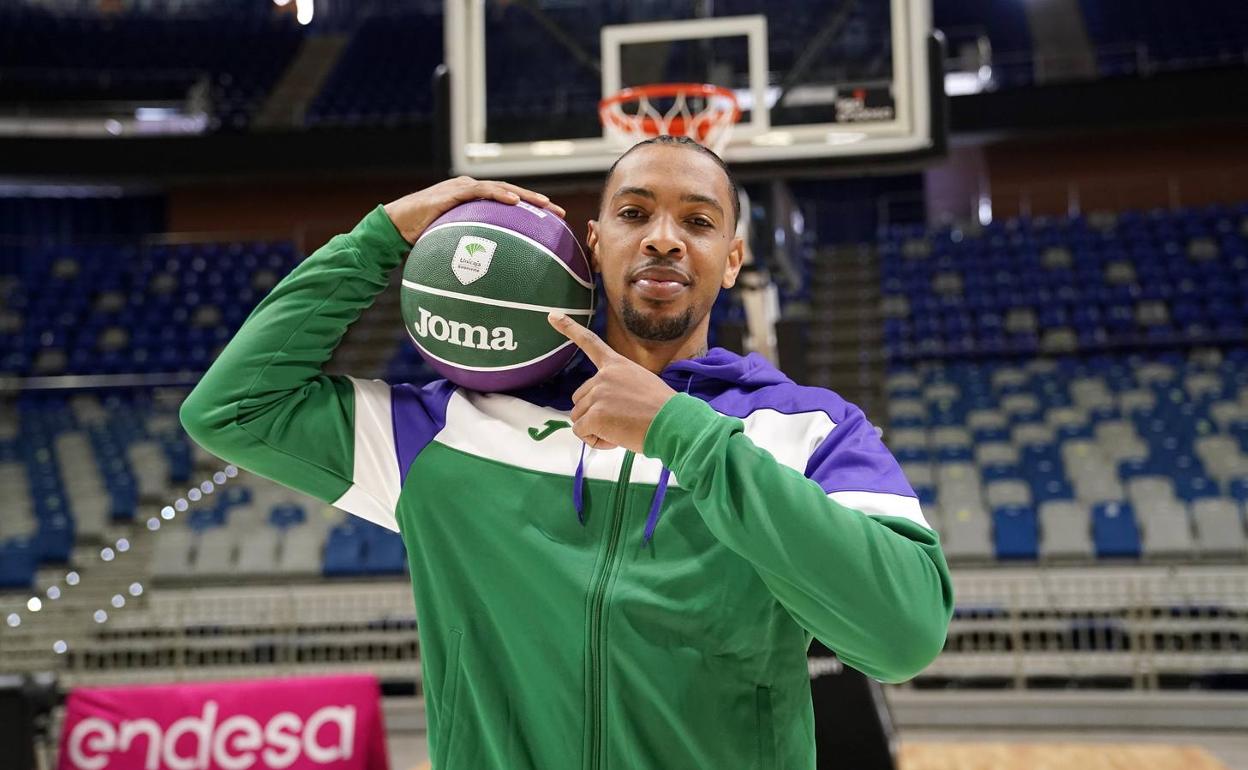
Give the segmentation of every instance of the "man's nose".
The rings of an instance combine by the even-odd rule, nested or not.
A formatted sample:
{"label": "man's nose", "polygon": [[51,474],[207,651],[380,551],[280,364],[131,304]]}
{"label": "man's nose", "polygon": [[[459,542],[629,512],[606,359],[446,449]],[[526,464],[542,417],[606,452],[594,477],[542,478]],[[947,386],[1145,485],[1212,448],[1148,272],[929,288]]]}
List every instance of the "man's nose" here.
{"label": "man's nose", "polygon": [[649,254],[678,258],[684,253],[684,245],[678,229],[670,217],[655,217],[654,224],[643,244],[644,250]]}

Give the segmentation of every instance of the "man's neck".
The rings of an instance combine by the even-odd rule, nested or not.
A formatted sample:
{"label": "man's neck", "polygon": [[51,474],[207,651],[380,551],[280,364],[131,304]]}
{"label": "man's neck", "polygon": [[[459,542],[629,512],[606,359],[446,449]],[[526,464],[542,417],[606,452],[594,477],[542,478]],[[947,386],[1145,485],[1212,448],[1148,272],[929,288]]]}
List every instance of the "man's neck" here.
{"label": "man's neck", "polygon": [[613,318],[609,317],[607,322],[606,341],[612,349],[650,371],[657,374],[661,372],[671,363],[675,361],[700,357],[706,354],[709,319],[705,319],[684,338],[666,342],[659,342],[641,339],[633,335]]}

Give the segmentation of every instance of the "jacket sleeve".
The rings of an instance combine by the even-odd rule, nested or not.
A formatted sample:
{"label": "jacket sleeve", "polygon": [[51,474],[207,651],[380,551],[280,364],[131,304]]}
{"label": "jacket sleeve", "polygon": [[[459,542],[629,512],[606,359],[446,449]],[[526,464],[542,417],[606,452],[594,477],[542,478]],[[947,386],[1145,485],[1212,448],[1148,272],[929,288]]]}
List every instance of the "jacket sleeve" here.
{"label": "jacket sleeve", "polygon": [[[180,407],[181,422],[193,439],[217,457],[397,531],[395,511],[401,483],[404,442],[432,432],[444,414],[446,394],[433,387],[418,391],[410,386],[391,387],[381,381],[329,375],[321,371],[348,328],[388,285],[388,273],[400,263],[411,246],[400,236],[382,207],[376,208],[349,233],[334,237],[284,278],[255,309]],[[399,420],[394,407],[405,404]]]}
{"label": "jacket sleeve", "polygon": [[[780,463],[746,436],[740,419],[723,416],[699,399],[683,394],[672,397],[657,415],[645,438],[644,454],[661,459],[692,494],[696,508],[714,535],[755,566],[764,581],[797,621],[849,665],[882,682],[901,682],[919,673],[942,649],[953,610],[952,584],[937,534],[926,525],[911,491],[894,460],[860,410],[851,407],[846,418],[830,432],[811,457],[805,474]],[[833,492],[836,477],[851,481]]]}

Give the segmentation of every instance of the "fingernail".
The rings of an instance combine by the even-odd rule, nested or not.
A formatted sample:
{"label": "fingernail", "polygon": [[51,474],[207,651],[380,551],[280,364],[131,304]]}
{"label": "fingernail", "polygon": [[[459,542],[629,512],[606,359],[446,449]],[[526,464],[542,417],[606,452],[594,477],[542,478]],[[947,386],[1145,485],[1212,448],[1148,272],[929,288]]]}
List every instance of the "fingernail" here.
{"label": "fingernail", "polygon": [[548,314],[548,320],[554,323],[561,323],[567,320],[567,316],[561,312],[553,311]]}

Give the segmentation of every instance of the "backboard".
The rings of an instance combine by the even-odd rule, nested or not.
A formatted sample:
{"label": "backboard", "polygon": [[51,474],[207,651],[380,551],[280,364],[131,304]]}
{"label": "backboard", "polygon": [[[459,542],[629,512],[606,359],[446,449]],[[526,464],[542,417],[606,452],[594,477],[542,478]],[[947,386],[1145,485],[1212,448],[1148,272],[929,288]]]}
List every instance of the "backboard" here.
{"label": "backboard", "polygon": [[733,90],[743,114],[723,154],[732,165],[854,162],[866,156],[905,156],[929,152],[937,143],[933,104],[944,93],[933,93],[930,51],[931,21],[928,0],[509,0],[446,0],[446,55],[450,81],[449,129],[452,172],[480,177],[575,175],[605,171],[625,147],[606,133],[598,118],[598,101],[627,87],[657,83],[708,83]]}

